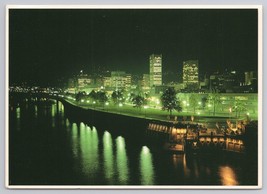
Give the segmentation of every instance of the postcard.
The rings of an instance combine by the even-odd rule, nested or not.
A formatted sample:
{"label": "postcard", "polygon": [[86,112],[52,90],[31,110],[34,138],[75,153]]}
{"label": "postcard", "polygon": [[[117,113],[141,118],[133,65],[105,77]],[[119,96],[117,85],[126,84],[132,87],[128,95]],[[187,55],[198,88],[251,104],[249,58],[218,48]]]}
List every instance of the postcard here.
{"label": "postcard", "polygon": [[247,189],[261,189],[262,183],[262,7],[258,5],[192,6],[167,6],[71,5],[8,5],[6,11],[6,178],[6,187],[12,189],[38,188],[47,189]]}

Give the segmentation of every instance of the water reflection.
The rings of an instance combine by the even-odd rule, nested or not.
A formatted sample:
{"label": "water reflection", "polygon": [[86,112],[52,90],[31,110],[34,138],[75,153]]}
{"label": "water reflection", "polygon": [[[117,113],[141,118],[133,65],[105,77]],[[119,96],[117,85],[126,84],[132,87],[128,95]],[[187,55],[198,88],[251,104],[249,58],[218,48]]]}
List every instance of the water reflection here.
{"label": "water reflection", "polygon": [[56,107],[57,105],[56,104],[52,104],[51,112],[52,120],[52,126],[54,129],[55,125],[55,119],[56,111]]}
{"label": "water reflection", "polygon": [[17,107],[16,110],[16,118],[17,130],[20,130],[21,125],[21,121],[20,120],[21,114],[20,107]]}
{"label": "water reflection", "polygon": [[72,131],[71,129],[72,135],[71,134],[72,142],[72,152],[74,156],[74,158],[77,158],[78,156],[78,150],[79,146],[78,143],[79,139],[78,141],[78,128],[76,123],[73,123],[72,126]]}
{"label": "water reflection", "polygon": [[147,146],[143,146],[141,151],[140,158],[140,166],[141,184],[144,185],[153,185],[154,183],[154,169],[152,159],[152,154],[150,152],[149,148]]}
{"label": "water reflection", "polygon": [[116,153],[117,151],[116,157],[116,161],[118,173],[118,180],[120,184],[127,184],[129,176],[128,167],[128,161],[126,153],[125,145],[125,141],[123,137],[119,136],[116,140]]}
{"label": "water reflection", "polygon": [[186,155],[184,154],[173,154],[172,156],[174,168],[177,170],[178,170],[179,174],[182,173],[184,177],[189,177],[191,172],[189,168],[187,166]]}
{"label": "water reflection", "polygon": [[[68,117],[65,121],[66,125],[67,126],[65,127],[69,127],[70,123]],[[67,129],[68,129],[69,128],[67,128]]]}
{"label": "water reflection", "polygon": [[80,150],[81,148],[80,154],[81,168],[84,175],[91,178],[95,177],[98,170],[99,165],[98,150],[98,135],[96,129],[91,130],[89,126],[87,126],[83,123],[80,123]]}
{"label": "water reflection", "polygon": [[110,133],[106,131],[105,130],[103,137],[103,149],[104,165],[104,169],[105,177],[109,183],[110,184],[112,184],[113,180],[114,172],[114,164],[113,147],[112,138]]}
{"label": "water reflection", "polygon": [[20,119],[20,107],[17,107],[16,110],[16,118],[19,119]]}
{"label": "water reflection", "polygon": [[34,117],[37,118],[38,114],[38,108],[36,104],[34,107]]}
{"label": "water reflection", "polygon": [[233,169],[228,166],[221,166],[219,169],[219,176],[221,177],[221,181],[222,185],[226,185],[230,186],[233,185],[237,185],[239,184],[237,180],[236,175]]}

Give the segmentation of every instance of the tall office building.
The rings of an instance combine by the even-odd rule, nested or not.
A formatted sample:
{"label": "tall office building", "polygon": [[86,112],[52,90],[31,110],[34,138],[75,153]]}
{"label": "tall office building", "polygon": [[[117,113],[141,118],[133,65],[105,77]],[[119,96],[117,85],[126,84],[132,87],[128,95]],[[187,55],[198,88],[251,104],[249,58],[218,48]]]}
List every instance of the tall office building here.
{"label": "tall office building", "polygon": [[158,86],[162,85],[162,55],[159,55],[153,54],[151,55],[150,56],[150,60],[149,58],[150,66],[150,87],[154,86]]}
{"label": "tall office building", "polygon": [[193,84],[197,84],[199,83],[198,66],[198,60],[187,60],[189,61],[184,61],[183,64],[183,81],[184,85],[188,86],[189,85]]}

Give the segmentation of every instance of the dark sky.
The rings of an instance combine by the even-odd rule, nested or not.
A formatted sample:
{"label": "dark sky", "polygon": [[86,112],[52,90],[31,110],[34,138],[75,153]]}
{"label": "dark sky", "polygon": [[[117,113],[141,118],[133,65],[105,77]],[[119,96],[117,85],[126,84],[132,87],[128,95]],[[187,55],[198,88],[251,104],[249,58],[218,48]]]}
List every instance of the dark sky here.
{"label": "dark sky", "polygon": [[98,69],[123,70],[129,73],[140,74],[149,73],[149,55],[153,53],[163,55],[163,72],[181,72],[183,60],[199,59],[199,69],[202,74],[220,69],[230,68],[242,71],[251,70],[257,70],[257,10],[219,10],[165,10],[67,10],[40,10],[10,10],[9,32],[10,60],[10,83],[33,80],[42,83],[54,82],[59,77],[67,77],[79,72],[82,68],[90,74]]}

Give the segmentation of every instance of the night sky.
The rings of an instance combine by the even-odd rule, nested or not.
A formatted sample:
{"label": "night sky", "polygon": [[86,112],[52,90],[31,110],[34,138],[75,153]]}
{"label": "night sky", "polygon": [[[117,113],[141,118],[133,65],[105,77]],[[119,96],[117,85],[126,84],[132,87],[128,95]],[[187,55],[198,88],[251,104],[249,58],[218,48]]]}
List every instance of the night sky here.
{"label": "night sky", "polygon": [[229,69],[242,71],[257,70],[257,31],[257,9],[243,10],[172,10],[100,10],[51,10],[47,9],[39,10],[16,10],[12,9],[9,16],[9,57],[10,83],[33,82],[39,84],[56,83],[57,79],[62,77],[66,78],[78,73],[82,69],[89,74],[102,70],[122,70],[134,74],[149,73],[149,54],[163,54],[163,73],[172,72],[176,74],[181,73],[183,60],[199,59],[199,69],[201,74],[210,73],[217,70]]}

